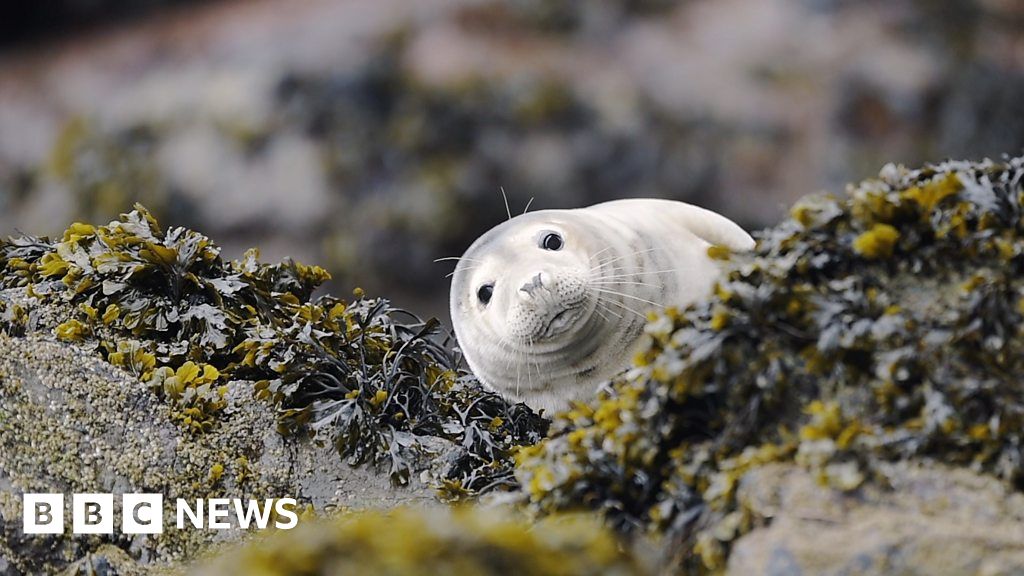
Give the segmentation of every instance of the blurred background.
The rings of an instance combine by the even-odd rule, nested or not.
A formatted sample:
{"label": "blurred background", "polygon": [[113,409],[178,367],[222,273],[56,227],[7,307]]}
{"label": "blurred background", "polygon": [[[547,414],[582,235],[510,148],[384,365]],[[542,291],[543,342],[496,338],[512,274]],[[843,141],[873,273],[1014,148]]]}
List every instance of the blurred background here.
{"label": "blurred background", "polygon": [[874,175],[886,161],[912,165],[952,157],[997,159],[1024,150],[1024,1],[1018,0],[406,0],[178,0],[43,0],[6,3],[0,10],[0,233],[58,234],[73,219],[104,223],[140,200],[165,222],[197,228],[223,246],[229,259],[256,245],[268,261],[288,256],[325,266],[335,277],[329,290],[343,295],[357,285],[419,313],[445,318],[449,263],[433,263],[435,258],[460,255],[476,236],[505,219],[503,187],[513,210],[573,207],[623,197],[652,196],[685,200],[722,212],[751,229],[774,224],[797,197]]}

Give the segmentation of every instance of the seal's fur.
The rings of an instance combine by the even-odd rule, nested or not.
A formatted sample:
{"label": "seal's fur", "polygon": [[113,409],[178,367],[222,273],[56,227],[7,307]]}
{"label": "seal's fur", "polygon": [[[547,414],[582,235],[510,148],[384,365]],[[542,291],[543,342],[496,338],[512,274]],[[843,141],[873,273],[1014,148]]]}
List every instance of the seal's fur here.
{"label": "seal's fur", "polygon": [[754,241],[742,228],[720,215],[686,203],[653,199],[631,199],[604,203],[581,209],[539,211],[518,216],[493,228],[478,239],[458,261],[451,285],[450,308],[455,334],[470,367],[481,381],[507,396],[547,410],[565,407],[568,400],[587,398],[598,384],[624,369],[640,343],[647,311],[662,306],[684,306],[708,293],[718,275],[719,267],[706,253],[711,244],[742,252],[753,247]]}

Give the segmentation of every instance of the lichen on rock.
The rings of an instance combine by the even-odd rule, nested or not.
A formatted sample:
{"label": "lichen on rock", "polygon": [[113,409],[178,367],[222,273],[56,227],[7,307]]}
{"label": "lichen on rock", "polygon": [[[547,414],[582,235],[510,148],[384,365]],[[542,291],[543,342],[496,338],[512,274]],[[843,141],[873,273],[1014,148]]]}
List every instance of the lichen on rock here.
{"label": "lichen on rock", "polygon": [[1024,369],[1024,218],[1024,158],[1000,162],[949,162],[916,170],[886,166],[880,178],[851,187],[846,197],[812,196],[794,207],[791,220],[763,232],[753,254],[732,256],[727,275],[709,301],[685,310],[668,310],[648,324],[649,346],[637,357],[635,366],[596,401],[557,416],[550,439],[519,451],[517,474],[535,511],[546,512],[584,507],[601,510],[618,527],[659,532],[679,542],[675,568],[688,573],[723,571],[733,542],[767,520],[751,515],[735,498],[744,475],[772,462],[796,462],[825,485],[844,493],[884,480],[879,467],[893,461],[934,460],[991,474],[1019,492],[1024,485],[1024,393],[1018,376]]}

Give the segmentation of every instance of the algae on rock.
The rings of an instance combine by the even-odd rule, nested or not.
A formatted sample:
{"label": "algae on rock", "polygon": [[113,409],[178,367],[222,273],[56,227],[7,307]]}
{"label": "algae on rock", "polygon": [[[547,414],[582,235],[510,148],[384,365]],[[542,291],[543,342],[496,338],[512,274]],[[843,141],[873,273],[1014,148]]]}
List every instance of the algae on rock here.
{"label": "algae on rock", "polygon": [[849,492],[868,482],[886,482],[877,472],[885,462],[931,459],[992,474],[1019,491],[1024,485],[1024,321],[1024,158],[1004,162],[949,162],[912,171],[887,165],[880,177],[851,188],[847,197],[813,196],[794,206],[791,219],[762,233],[753,254],[733,256],[727,275],[708,302],[658,315],[647,327],[651,345],[637,357],[635,366],[599,399],[556,417],[551,437],[519,452],[517,474],[534,509],[545,512],[583,507],[602,510],[617,526],[661,531],[680,543],[677,568],[690,572],[723,570],[733,540],[756,527],[758,520],[736,502],[736,489],[745,474],[769,462],[794,461],[810,470],[822,483]]}
{"label": "algae on rock", "polygon": [[0,501],[0,557],[16,572],[57,571],[111,544],[147,566],[192,557],[211,542],[215,532],[170,530],[157,537],[113,535],[82,539],[60,536],[24,539],[16,528],[22,492],[158,492],[170,507],[176,498],[295,498],[318,511],[341,507],[394,506],[401,502],[459,498],[514,486],[510,456],[517,445],[539,440],[547,423],[524,405],[511,405],[458,369],[458,356],[441,336],[438,321],[425,321],[357,291],[351,302],[312,293],[328,275],[324,270],[287,260],[277,265],[260,264],[253,250],[237,262],[225,262],[210,239],[181,227],[164,231],[146,209],[139,207],[106,226],[73,223],[59,241],[24,236],[0,242],[0,398],[0,428],[0,483],[8,487]]}
{"label": "algae on rock", "polygon": [[363,512],[303,525],[291,531],[272,534],[213,560],[196,570],[197,576],[233,573],[271,575],[320,574],[387,574],[396,576],[426,574],[467,575],[511,574],[524,575],[620,576],[648,574],[649,570],[630,553],[621,549],[617,539],[592,518],[575,517],[555,519],[533,525],[497,509],[459,507],[449,510],[440,509],[424,510],[400,509],[387,512]]}
{"label": "algae on rock", "polygon": [[406,483],[413,471],[409,462],[419,437],[440,437],[465,445],[464,455],[453,460],[444,480],[449,492],[461,494],[511,484],[511,475],[493,462],[509,458],[513,446],[538,440],[546,423],[523,405],[511,405],[458,370],[458,358],[447,343],[438,340],[439,322],[422,320],[379,299],[367,299],[358,288],[353,303],[330,296],[311,297],[317,286],[330,277],[324,269],[287,260],[277,265],[260,264],[256,251],[248,251],[240,261],[225,263],[208,237],[180,227],[164,232],[151,214],[139,206],[105,227],[74,223],[59,242],[25,236],[0,243],[0,288],[22,289],[31,301],[55,302],[68,307],[69,316],[53,329],[58,339],[89,344],[109,361],[134,373],[173,406],[172,417],[201,434],[214,427],[230,381],[251,381],[254,395],[280,406],[282,431],[321,431],[329,435],[343,457],[353,464],[368,462],[387,466],[393,482]]}
{"label": "algae on rock", "polygon": [[[42,333],[15,338],[0,333],[0,512],[0,572],[7,574],[56,573],[74,563],[93,562],[88,558],[113,546],[123,550],[142,566],[161,566],[194,556],[213,542],[241,538],[247,531],[175,530],[175,499],[218,498],[258,499],[291,497],[320,511],[343,507],[390,506],[406,503],[428,504],[435,501],[431,488],[420,483],[392,491],[376,471],[342,465],[332,447],[277,434],[275,413],[266,404],[252,401],[247,385],[231,382],[224,411],[213,429],[199,435],[171,419],[172,406],[153,395],[135,376],[108,363],[82,347],[55,341]],[[25,535],[22,531],[22,493],[65,493],[65,519],[70,520],[71,493],[114,493],[119,518],[121,493],[158,493],[164,495],[164,533],[152,536],[120,534],[120,520],[116,520],[114,535],[75,536],[69,533],[53,535]]]}
{"label": "algae on rock", "polygon": [[[599,510],[621,531],[650,531],[675,544],[671,570],[694,573],[757,569],[774,550],[801,564],[805,536],[855,537],[868,521],[888,521],[884,508],[906,506],[914,522],[935,528],[918,534],[916,551],[932,551],[958,517],[975,526],[987,517],[956,502],[945,508],[919,502],[931,485],[963,499],[977,486],[977,505],[1006,509],[989,517],[1015,535],[1022,521],[1024,406],[1024,158],[1000,162],[950,162],[917,170],[886,167],[879,178],[851,187],[847,196],[810,197],[793,208],[791,220],[761,233],[753,254],[712,254],[727,261],[727,275],[706,302],[652,316],[648,344],[631,368],[596,399],[559,414],[545,440],[546,422],[523,405],[511,405],[461,373],[450,341],[437,340],[438,327],[358,293],[352,302],[312,294],[327,273],[289,261],[269,267],[250,255],[227,264],[206,237],[180,228],[164,232],[141,207],[107,226],[72,225],[59,242],[29,236],[0,243],[0,344],[14,351],[0,367],[0,391],[27,406],[0,414],[5,431],[0,458],[16,464],[2,481],[27,489],[42,485],[161,489],[164,475],[174,475],[175,493],[206,489],[211,483],[271,493],[294,481],[305,491],[317,476],[308,465],[299,476],[274,476],[276,459],[256,465],[260,445],[309,443],[306,432],[321,430],[348,461],[381,464],[394,481],[422,489],[416,457],[435,453],[432,473],[448,499],[519,484],[529,508],[543,515],[570,509]],[[386,561],[446,564],[460,559],[433,551],[468,545],[467,565],[491,559],[483,568],[544,567],[549,553],[558,566],[632,571],[635,566],[598,532],[584,533],[581,547],[565,547],[568,530],[550,536],[555,543],[481,512],[396,512],[394,524],[415,537],[381,540],[383,516],[370,515],[279,534],[233,558],[269,569],[300,558],[317,567]],[[160,433],[201,451],[184,469],[128,467],[79,481],[72,472],[90,452],[79,448],[63,455],[49,480],[27,473],[42,452],[18,452],[19,438],[34,437],[36,420],[69,435],[54,419],[66,400],[81,393],[123,402],[86,418],[85,438],[98,437],[110,458],[134,454],[136,435],[104,433],[116,416],[151,417]],[[815,501],[864,505],[831,532],[794,523],[793,510],[776,508],[811,483],[822,488]],[[1008,546],[997,532],[971,529],[974,547],[960,557],[965,566],[1016,569],[1023,551]],[[69,562],[80,552],[112,544],[137,556],[164,558],[164,546],[191,557],[180,542],[148,543],[115,539],[53,548],[46,568]],[[115,374],[114,381],[82,390],[68,384],[67,366]],[[93,359],[90,364],[66,358],[54,374],[26,360],[49,352]],[[425,559],[414,549],[366,558],[360,550],[406,543],[432,551]],[[266,431],[253,447],[232,444],[241,425]],[[17,503],[0,502],[3,518],[11,518]],[[5,522],[5,543],[20,545]],[[913,555],[880,560],[914,564]],[[842,566],[844,549],[827,556]],[[324,469],[319,455],[303,457]]]}

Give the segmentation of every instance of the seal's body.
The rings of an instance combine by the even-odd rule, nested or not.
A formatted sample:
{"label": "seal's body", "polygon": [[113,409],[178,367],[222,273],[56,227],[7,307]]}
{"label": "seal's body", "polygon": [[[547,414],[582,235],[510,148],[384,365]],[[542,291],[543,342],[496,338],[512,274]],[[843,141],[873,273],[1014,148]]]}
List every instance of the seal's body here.
{"label": "seal's body", "polygon": [[512,218],[482,235],[459,260],[451,284],[450,309],[456,336],[470,367],[481,381],[506,396],[548,410],[564,408],[569,400],[586,399],[599,383],[626,369],[640,342],[648,311],[665,306],[684,306],[709,293],[720,271],[706,251],[712,244],[738,251],[751,249],[755,242],[740,226],[717,214],[682,202],[651,199],[633,199],[608,202],[581,209],[539,211]]}

